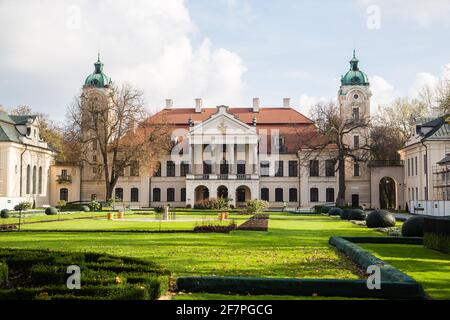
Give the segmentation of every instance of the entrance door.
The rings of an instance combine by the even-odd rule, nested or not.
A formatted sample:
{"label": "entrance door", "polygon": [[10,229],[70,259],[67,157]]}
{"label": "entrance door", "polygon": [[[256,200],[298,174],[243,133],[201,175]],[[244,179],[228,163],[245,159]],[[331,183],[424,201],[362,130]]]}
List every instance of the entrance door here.
{"label": "entrance door", "polygon": [[357,194],[353,194],[352,197],[352,207],[358,207],[359,205],[359,195]]}

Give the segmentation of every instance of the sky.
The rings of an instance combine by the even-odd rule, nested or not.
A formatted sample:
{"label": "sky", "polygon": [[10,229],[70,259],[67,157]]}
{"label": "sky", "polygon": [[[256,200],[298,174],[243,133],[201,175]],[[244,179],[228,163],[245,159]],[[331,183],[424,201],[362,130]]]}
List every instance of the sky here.
{"label": "sky", "polygon": [[415,97],[423,85],[433,86],[443,79],[450,79],[450,1],[444,0],[285,0],[44,0],[37,1],[16,0],[0,0],[0,105],[10,108],[20,105],[30,105],[33,110],[49,114],[54,120],[63,121],[68,107],[79,93],[86,77],[92,72],[99,50],[105,73],[116,83],[128,83],[143,91],[148,111],[163,109],[167,98],[173,99],[175,107],[194,107],[194,98],[202,98],[205,106],[211,107],[219,105],[251,106],[253,97],[260,98],[262,106],[281,107],[283,98],[290,97],[292,106],[306,115],[313,104],[336,99],[340,77],[347,72],[354,48],[360,61],[360,68],[369,75],[373,94],[372,101],[373,112],[400,96]]}

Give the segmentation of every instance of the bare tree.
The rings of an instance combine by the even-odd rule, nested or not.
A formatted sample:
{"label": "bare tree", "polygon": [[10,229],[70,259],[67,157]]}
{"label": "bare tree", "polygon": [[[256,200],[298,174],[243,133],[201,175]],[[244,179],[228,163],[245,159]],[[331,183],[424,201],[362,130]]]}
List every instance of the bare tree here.
{"label": "bare tree", "polygon": [[[171,145],[170,140],[170,128],[162,117],[155,115],[151,117],[145,110],[142,92],[135,89],[128,85],[122,86],[112,86],[106,95],[95,89],[83,92],[81,96],[77,97],[69,112],[69,125],[67,130],[72,136],[72,141],[78,142],[81,160],[89,165],[96,167],[99,174],[103,176],[107,199],[111,199],[114,188],[118,180],[125,168],[138,166],[142,168],[152,168],[159,157],[169,151]],[[99,160],[95,161],[91,155],[100,154]]]}
{"label": "bare tree", "polygon": [[[305,159],[310,160],[325,156],[330,160],[332,160],[338,165],[335,167],[338,174],[338,193],[336,201],[336,205],[341,206],[345,205],[346,177],[346,162],[349,158],[356,162],[366,161],[369,157],[370,153],[370,141],[369,136],[365,134],[370,126],[370,120],[363,117],[356,118],[341,116],[339,108],[335,103],[331,102],[327,104],[318,104],[313,107],[311,111],[311,119],[316,123],[316,130],[302,130],[298,133],[299,141],[302,151],[306,153]],[[360,137],[359,144],[354,144],[350,137],[357,132]]]}
{"label": "bare tree", "polygon": [[371,130],[370,136],[371,146],[371,160],[399,160],[400,156],[398,152],[401,148],[403,148],[407,140],[404,135],[399,128],[391,126],[387,124],[379,124],[373,126]]}

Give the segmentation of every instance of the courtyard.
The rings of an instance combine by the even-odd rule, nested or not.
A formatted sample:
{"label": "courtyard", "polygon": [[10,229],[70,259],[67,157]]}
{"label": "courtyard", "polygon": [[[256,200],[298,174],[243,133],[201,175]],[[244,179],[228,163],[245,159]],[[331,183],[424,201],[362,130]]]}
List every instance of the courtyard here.
{"label": "courtyard", "polygon": [[[204,223],[227,224],[233,221],[238,225],[247,220],[250,216],[231,213],[228,221],[219,221],[215,212],[177,212],[178,221],[164,222],[156,221],[154,215],[128,214],[125,221],[110,221],[100,217],[59,221],[23,224],[21,232],[0,233],[2,248],[47,249],[72,252],[87,251],[139,258],[157,263],[171,271],[173,278],[184,276],[241,276],[283,278],[315,278],[356,279],[365,277],[364,273],[328,243],[330,236],[367,236],[374,237],[383,236],[382,233],[333,217],[322,215],[303,215],[280,212],[270,212],[269,232],[235,231],[228,233],[194,233],[188,231]],[[400,270],[408,274],[421,284],[429,296],[436,299],[450,299],[450,255],[431,250],[418,245],[401,245],[363,244],[361,246]],[[177,294],[173,299],[192,299],[237,298],[237,296],[228,296],[201,294]],[[174,233],[160,232],[170,230],[179,231]],[[145,231],[156,231],[151,233]]]}

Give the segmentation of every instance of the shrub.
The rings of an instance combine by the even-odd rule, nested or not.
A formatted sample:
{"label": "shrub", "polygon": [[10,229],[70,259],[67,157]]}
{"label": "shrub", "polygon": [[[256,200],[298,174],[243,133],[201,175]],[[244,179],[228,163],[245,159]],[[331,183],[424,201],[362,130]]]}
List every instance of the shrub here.
{"label": "shrub", "polygon": [[329,212],[333,207],[327,206],[323,206],[320,211],[320,213],[324,214],[328,214]]}
{"label": "shrub", "polygon": [[218,225],[209,225],[197,226],[194,228],[194,232],[199,233],[228,233],[236,229],[236,225],[237,224],[233,223],[231,224],[226,226]]}
{"label": "shrub", "polygon": [[62,208],[66,206],[67,202],[64,200],[59,200],[57,204],[57,207],[61,209]]}
{"label": "shrub", "polygon": [[191,204],[187,204],[186,207],[188,209],[192,209],[192,208]]}
{"label": "shrub", "polygon": [[424,237],[423,241],[425,246],[429,248],[447,253],[450,253],[450,218],[437,218],[425,217],[423,227]]}
{"label": "shrub", "polygon": [[337,207],[334,207],[330,209],[328,213],[331,216],[339,216],[341,215],[343,210],[342,209]]}
{"label": "shrub", "polygon": [[224,198],[217,198],[219,199],[213,198],[209,198],[211,199],[205,199],[196,203],[194,206],[194,209],[211,210],[224,210],[229,208],[229,203],[232,199]]}
{"label": "shrub", "polygon": [[164,206],[159,206],[154,208],[155,213],[163,213],[164,211]]}
{"label": "shrub", "polygon": [[261,213],[269,208],[269,204],[267,201],[255,199],[253,200],[251,200],[247,201],[246,205],[246,209],[248,213],[253,214]]}
{"label": "shrub", "polygon": [[29,202],[21,202],[15,206],[14,209],[16,211],[25,211],[31,208],[32,206],[33,205]]}
{"label": "shrub", "polygon": [[369,228],[383,228],[394,227],[396,222],[395,216],[391,213],[384,210],[374,210],[367,215],[366,222],[366,226]]}
{"label": "shrub", "polygon": [[0,216],[2,218],[9,218],[10,214],[9,216],[9,210],[7,209],[3,209],[2,211],[1,209]]}
{"label": "shrub", "polygon": [[347,209],[343,209],[341,214],[340,215],[341,219],[346,220],[350,220],[350,215],[352,211],[352,209],[346,208]]}
{"label": "shrub", "polygon": [[58,211],[55,207],[49,207],[45,209],[45,214],[48,215],[55,215],[59,212]]}
{"label": "shrub", "polygon": [[4,262],[0,261],[0,287],[4,286],[6,284],[8,277],[8,265]]}
{"label": "shrub", "polygon": [[409,218],[403,223],[401,231],[403,237],[423,237],[423,232],[424,218],[426,217],[420,216],[414,216]]}
{"label": "shrub", "polygon": [[352,209],[349,216],[349,220],[364,221],[366,219],[367,215],[363,210],[359,209]]}
{"label": "shrub", "polygon": [[90,212],[91,210],[89,206],[87,205],[83,205],[80,207],[80,211],[86,212]]}
{"label": "shrub", "polygon": [[102,208],[101,204],[95,200],[93,200],[89,203],[89,207],[91,211],[100,211]]}
{"label": "shrub", "polygon": [[314,208],[314,212],[317,213],[321,213],[321,211],[324,206],[322,205],[315,205]]}

